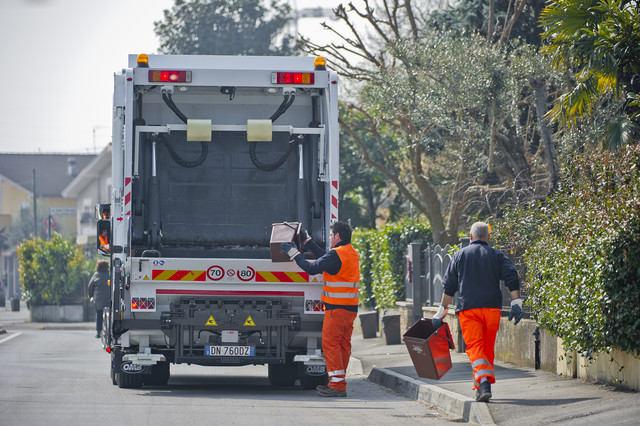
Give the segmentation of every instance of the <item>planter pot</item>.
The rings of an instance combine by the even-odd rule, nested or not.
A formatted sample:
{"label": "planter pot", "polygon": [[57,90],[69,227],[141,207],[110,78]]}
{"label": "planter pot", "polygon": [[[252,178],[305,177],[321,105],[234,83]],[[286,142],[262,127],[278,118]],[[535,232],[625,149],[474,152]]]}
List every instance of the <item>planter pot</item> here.
{"label": "planter pot", "polygon": [[401,344],[400,325],[400,315],[384,315],[382,318],[382,332],[385,338],[387,345]]}
{"label": "planter pot", "polygon": [[20,309],[20,298],[12,298],[11,301],[11,311],[14,312],[18,312]]}
{"label": "planter pot", "polygon": [[84,310],[83,305],[43,305],[41,306],[32,306],[30,310],[31,322],[82,322],[84,318]]}
{"label": "planter pot", "polygon": [[368,338],[375,338],[377,331],[377,311],[372,311],[370,312],[364,312],[359,314],[360,321],[362,330],[363,338],[367,339]]}

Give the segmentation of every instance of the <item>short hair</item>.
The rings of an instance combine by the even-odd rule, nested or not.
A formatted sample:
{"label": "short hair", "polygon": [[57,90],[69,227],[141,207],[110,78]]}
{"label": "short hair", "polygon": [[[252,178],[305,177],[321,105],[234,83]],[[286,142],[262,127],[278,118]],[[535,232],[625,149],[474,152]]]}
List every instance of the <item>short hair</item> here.
{"label": "short hair", "polygon": [[474,239],[484,240],[488,240],[489,236],[489,229],[488,225],[484,222],[476,222],[472,224],[470,232]]}
{"label": "short hair", "polygon": [[96,264],[96,271],[109,271],[109,263],[105,260],[98,260]]}
{"label": "short hair", "polygon": [[339,234],[341,240],[347,243],[351,243],[352,230],[350,226],[347,222],[339,221],[333,223],[330,228],[335,234]]}

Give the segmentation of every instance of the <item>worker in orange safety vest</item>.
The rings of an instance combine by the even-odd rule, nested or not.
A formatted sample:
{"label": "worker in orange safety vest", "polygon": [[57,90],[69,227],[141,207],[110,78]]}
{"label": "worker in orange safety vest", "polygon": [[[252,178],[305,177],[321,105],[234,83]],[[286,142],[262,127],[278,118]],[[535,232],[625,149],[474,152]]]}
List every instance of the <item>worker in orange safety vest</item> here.
{"label": "worker in orange safety vest", "polygon": [[109,252],[110,248],[108,240],[108,231],[106,228],[101,231],[101,233],[98,237],[100,242],[100,249],[105,250],[103,251]]}
{"label": "worker in orange safety vest", "polygon": [[290,259],[294,260],[301,269],[311,275],[323,273],[324,284],[321,299],[325,308],[325,313],[322,334],[322,347],[326,360],[326,364],[329,381],[328,386],[320,385],[316,388],[319,395],[326,397],[346,397],[346,372],[351,352],[351,338],[353,330],[353,323],[357,315],[358,301],[358,292],[360,276],[359,267],[359,255],[350,243],[352,230],[348,223],[338,221],[331,226],[330,239],[330,250],[326,251],[312,241],[306,230],[302,230],[302,244],[311,250],[319,258],[314,262],[310,262],[303,258],[295,245],[291,243],[281,243],[281,250],[289,255]]}
{"label": "worker in orange safety vest", "polygon": [[492,397],[491,384],[496,382],[493,370],[494,362],[494,348],[501,317],[502,297],[500,283],[501,279],[508,288],[512,299],[509,320],[515,319],[514,324],[518,324],[523,315],[518,273],[512,262],[500,251],[489,246],[490,228],[485,222],[476,222],[470,228],[470,245],[454,253],[443,278],[443,286],[444,292],[437,312],[431,320],[435,329],[440,327],[456,292],[459,296],[456,311],[466,346],[466,352],[472,365],[474,386],[476,393],[476,401],[487,402]]}

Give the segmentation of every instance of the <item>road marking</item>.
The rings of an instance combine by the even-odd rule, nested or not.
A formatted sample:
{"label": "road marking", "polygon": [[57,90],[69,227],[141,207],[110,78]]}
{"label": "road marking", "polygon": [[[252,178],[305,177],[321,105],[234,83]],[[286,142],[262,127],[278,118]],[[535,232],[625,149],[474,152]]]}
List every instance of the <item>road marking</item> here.
{"label": "road marking", "polygon": [[22,334],[20,332],[16,332],[18,333],[5,337],[4,339],[0,339],[0,344],[4,343]]}

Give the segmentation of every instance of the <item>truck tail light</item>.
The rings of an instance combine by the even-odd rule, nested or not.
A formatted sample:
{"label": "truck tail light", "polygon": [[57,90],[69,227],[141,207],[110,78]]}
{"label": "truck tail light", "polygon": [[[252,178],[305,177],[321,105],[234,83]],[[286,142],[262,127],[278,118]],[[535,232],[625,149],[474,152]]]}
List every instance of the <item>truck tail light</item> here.
{"label": "truck tail light", "polygon": [[136,297],[131,299],[131,310],[134,311],[151,310],[155,310],[155,298]]}
{"label": "truck tail light", "polygon": [[272,83],[274,84],[309,85],[314,84],[315,77],[314,73],[310,72],[303,73],[301,72],[272,72]]}
{"label": "truck tail light", "polygon": [[305,311],[310,312],[321,312],[325,310],[323,302],[320,300],[305,300]]}
{"label": "truck tail light", "polygon": [[159,82],[182,83],[190,83],[192,76],[192,72],[183,70],[149,70],[148,78],[149,82]]}

